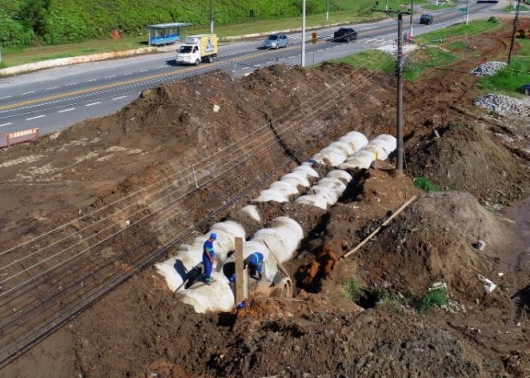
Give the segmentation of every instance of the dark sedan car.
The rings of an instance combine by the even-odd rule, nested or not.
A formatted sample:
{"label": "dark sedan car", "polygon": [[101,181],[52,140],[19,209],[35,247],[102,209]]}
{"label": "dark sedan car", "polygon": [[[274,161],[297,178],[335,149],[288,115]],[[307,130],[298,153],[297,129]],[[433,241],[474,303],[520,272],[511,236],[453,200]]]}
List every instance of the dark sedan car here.
{"label": "dark sedan car", "polygon": [[429,14],[422,14],[420,18],[420,24],[424,24],[429,25],[433,24],[433,16]]}
{"label": "dark sedan car", "polygon": [[357,38],[357,32],[352,28],[341,28],[334,32],[333,39],[335,41],[344,41],[349,42],[352,40],[356,40]]}
{"label": "dark sedan car", "polygon": [[530,84],[525,84],[527,85],[523,85],[520,89],[521,92],[528,96],[530,96]]}

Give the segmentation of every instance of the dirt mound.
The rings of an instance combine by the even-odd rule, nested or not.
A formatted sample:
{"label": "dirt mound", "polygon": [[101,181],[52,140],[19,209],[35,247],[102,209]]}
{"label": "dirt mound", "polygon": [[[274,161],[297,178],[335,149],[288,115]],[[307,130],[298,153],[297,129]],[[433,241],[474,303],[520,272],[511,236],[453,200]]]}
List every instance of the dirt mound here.
{"label": "dirt mound", "polygon": [[[360,252],[358,258],[366,282],[374,283],[376,287],[389,289],[409,297],[418,299],[425,295],[429,287],[436,282],[445,282],[453,295],[460,302],[469,303],[483,297],[485,293],[482,282],[477,276],[496,277],[499,265],[495,258],[507,246],[514,236],[509,230],[505,220],[481,207],[476,199],[470,193],[448,192],[428,194],[420,198],[402,215],[399,223],[394,223],[384,230],[369,252]],[[472,246],[480,239],[484,241],[488,247],[482,252]]]}
{"label": "dirt mound", "polygon": [[[428,178],[443,189],[447,190],[468,191],[483,203],[506,205],[521,197],[526,190],[524,183],[528,181],[529,172],[521,168],[523,161],[504,146],[493,140],[491,134],[479,127],[459,122],[435,130],[437,131],[423,138],[409,153],[408,169],[415,176],[423,176]],[[503,182],[502,188],[492,187],[490,182]]]}

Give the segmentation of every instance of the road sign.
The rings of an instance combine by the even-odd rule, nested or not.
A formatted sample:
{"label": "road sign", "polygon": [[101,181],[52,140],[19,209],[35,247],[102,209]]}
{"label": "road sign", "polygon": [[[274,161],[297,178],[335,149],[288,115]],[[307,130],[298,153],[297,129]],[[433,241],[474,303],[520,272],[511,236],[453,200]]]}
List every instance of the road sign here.
{"label": "road sign", "polygon": [[457,10],[462,11],[466,11],[469,9],[466,7],[462,7],[464,8],[460,8]]}

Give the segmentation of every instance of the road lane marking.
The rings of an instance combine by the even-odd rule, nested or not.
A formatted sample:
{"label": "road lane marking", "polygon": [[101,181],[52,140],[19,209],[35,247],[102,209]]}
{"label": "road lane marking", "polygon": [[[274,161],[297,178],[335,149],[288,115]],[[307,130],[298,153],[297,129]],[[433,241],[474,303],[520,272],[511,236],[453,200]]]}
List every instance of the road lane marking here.
{"label": "road lane marking", "polygon": [[66,109],[58,111],[58,113],[62,113],[72,111],[76,109],[74,108],[68,108],[70,109]]}
{"label": "road lane marking", "polygon": [[99,104],[101,104],[101,102],[93,102],[95,103],[91,103],[84,105],[87,107]]}
{"label": "road lane marking", "polygon": [[113,100],[117,100],[122,99],[128,97],[126,96],[121,96],[119,97],[115,97],[111,99]]}
{"label": "road lane marking", "polygon": [[12,122],[7,123],[1,124],[0,123],[0,127],[8,126],[12,124]]}
{"label": "road lane marking", "polygon": [[25,120],[28,121],[36,119],[45,117],[45,115],[39,115],[39,116],[28,118]]}

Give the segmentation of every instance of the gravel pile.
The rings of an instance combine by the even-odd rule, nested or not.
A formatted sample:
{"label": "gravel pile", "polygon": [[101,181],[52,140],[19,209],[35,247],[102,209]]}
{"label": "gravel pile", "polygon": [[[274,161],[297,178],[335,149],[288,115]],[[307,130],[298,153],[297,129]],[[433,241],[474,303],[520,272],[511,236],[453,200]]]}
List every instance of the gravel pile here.
{"label": "gravel pile", "polygon": [[484,108],[502,115],[530,116],[530,103],[526,101],[519,100],[519,99],[504,95],[499,94],[495,94],[489,93],[475,101],[475,105]]}
{"label": "gravel pile", "polygon": [[500,69],[504,68],[507,64],[503,62],[499,62],[493,61],[491,62],[487,62],[480,65],[472,71],[473,74],[479,77],[489,76],[493,75]]}

